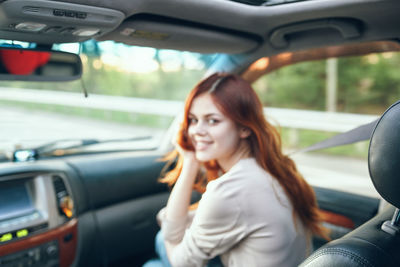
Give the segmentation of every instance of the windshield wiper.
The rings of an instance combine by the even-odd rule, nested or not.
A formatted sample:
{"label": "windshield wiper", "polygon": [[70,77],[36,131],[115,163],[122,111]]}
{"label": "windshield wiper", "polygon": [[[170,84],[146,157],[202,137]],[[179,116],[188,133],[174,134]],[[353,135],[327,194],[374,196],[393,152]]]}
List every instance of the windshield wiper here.
{"label": "windshield wiper", "polygon": [[18,149],[13,152],[13,156],[12,160],[16,162],[32,161],[36,160],[41,157],[45,156],[64,155],[67,150],[75,149],[93,145],[100,144],[120,142],[127,142],[148,140],[154,138],[151,136],[140,136],[136,137],[117,139],[107,139],[103,140],[93,139],[64,139],[50,142],[35,148]]}

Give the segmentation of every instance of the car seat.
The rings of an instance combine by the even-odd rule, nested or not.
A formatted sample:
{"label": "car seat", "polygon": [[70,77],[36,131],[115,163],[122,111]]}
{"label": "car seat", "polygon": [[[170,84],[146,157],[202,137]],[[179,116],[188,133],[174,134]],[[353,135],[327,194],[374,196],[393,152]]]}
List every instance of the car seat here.
{"label": "car seat", "polygon": [[371,137],[368,158],[368,165],[371,179],[378,193],[388,202],[394,206],[390,206],[370,220],[350,233],[336,240],[330,242],[317,250],[300,265],[309,267],[320,266],[328,267],[333,266],[381,266],[400,266],[400,214],[399,210],[400,204],[400,101],[391,106],[381,117],[377,123]]}

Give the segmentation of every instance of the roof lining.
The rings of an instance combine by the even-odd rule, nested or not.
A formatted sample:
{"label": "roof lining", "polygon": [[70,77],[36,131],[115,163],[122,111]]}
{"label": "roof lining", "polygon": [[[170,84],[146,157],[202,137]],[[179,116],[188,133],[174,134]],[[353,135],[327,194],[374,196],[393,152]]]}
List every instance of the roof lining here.
{"label": "roof lining", "polygon": [[133,15],[127,19],[120,25],[116,31],[98,38],[99,41],[111,39],[115,41],[144,46],[148,45],[159,48],[164,48],[206,53],[211,53],[222,52],[235,54],[248,52],[261,45],[263,38],[254,34],[204,24],[170,17],[144,13]]}

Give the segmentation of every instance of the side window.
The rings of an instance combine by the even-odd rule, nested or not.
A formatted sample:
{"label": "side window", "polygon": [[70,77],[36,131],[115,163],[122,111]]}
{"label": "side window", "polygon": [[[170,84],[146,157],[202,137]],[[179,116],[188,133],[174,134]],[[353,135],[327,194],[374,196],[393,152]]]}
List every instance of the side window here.
{"label": "side window", "polygon": [[296,162],[301,172],[310,183],[319,186],[340,189],[345,191],[372,196],[378,196],[370,181],[367,164],[368,147],[369,142],[365,141],[349,145],[341,146],[308,153],[296,153],[296,151],[343,132],[372,121],[380,116],[391,104],[400,99],[400,76],[398,70],[400,63],[400,52],[384,52],[364,55],[325,59],[299,63],[280,68],[259,78],[253,85],[266,108],[266,117],[281,128],[282,140],[284,148]]}

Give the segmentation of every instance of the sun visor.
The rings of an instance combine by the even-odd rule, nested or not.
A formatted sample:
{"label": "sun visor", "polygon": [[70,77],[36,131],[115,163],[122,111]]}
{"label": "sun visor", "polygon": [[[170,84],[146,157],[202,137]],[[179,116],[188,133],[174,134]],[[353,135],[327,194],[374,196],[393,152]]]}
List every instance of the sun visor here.
{"label": "sun visor", "polygon": [[108,32],[116,28],[125,17],[122,12],[105,8],[101,8],[77,4],[40,0],[26,0],[22,1],[16,0],[8,0],[0,4],[0,35],[12,40],[35,42],[43,44],[79,42],[99,36]]}
{"label": "sun visor", "polygon": [[114,31],[97,39],[101,41],[106,40],[112,40],[121,42],[132,45],[143,46],[166,49],[171,49],[204,53],[216,53],[220,52],[224,53],[235,54],[247,52],[257,47],[259,43],[257,36],[250,34],[224,29],[196,23],[191,23],[186,21],[150,15],[137,15],[125,21]]}

